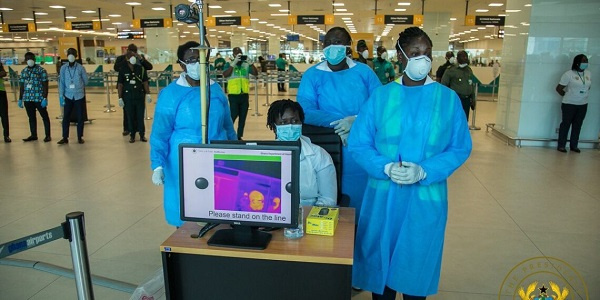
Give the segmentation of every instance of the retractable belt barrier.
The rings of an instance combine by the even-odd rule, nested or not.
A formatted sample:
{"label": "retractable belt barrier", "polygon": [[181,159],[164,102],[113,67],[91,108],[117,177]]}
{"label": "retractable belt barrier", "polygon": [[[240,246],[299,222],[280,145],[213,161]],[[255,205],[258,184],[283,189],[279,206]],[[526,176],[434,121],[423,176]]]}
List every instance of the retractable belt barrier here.
{"label": "retractable belt barrier", "polygon": [[62,238],[69,239],[75,276],[78,299],[94,299],[89,268],[89,262],[85,234],[84,212],[72,212],[66,215],[66,221],[59,226],[30,235],[4,244],[0,244],[0,259],[24,251],[37,247]]}

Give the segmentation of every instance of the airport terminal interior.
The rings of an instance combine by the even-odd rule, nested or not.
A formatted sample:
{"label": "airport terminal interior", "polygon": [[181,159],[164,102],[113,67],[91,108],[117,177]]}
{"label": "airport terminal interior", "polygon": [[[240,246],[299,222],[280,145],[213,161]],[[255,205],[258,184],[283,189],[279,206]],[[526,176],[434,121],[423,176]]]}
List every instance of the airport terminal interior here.
{"label": "airport terminal interior", "polygon": [[[296,70],[285,91],[277,92],[277,74],[270,82],[250,81],[250,103],[244,140],[274,140],[274,134],[265,125],[269,104],[278,99],[296,99],[301,74],[324,58],[319,38],[335,25],[345,27],[353,36],[354,57],[357,39],[366,39],[372,60],[377,45],[385,46],[393,63],[397,60],[394,46],[399,33],[412,24],[375,24],[376,15],[408,15],[425,18],[421,26],[434,41],[432,77],[443,62],[446,51],[466,50],[478,85],[477,106],[468,119],[473,146],[470,157],[448,180],[448,217],[438,293],[426,299],[447,300],[522,299],[517,289],[553,273],[560,288],[569,290],[567,297],[554,299],[593,299],[600,294],[600,152],[597,139],[600,127],[600,88],[594,83],[589,95],[589,105],[580,142],[581,153],[556,151],[561,98],[554,89],[576,54],[584,53],[588,56],[593,80],[598,80],[600,72],[597,61],[600,50],[599,20],[600,2],[596,0],[476,0],[378,1],[264,0],[205,2],[210,17],[250,16],[250,25],[208,26],[207,38],[211,45],[211,63],[217,52],[230,61],[232,47],[241,47],[252,63],[262,56],[271,61],[281,52]],[[4,81],[7,93],[11,143],[0,141],[0,245],[60,225],[69,212],[84,211],[86,239],[91,273],[135,286],[142,285],[163,268],[159,246],[177,230],[166,223],[163,206],[163,188],[151,183],[150,144],[122,136],[123,109],[117,106],[116,73],[111,71],[115,60],[133,42],[155,67],[150,77],[152,102],[146,105],[146,137],[150,136],[158,92],[177,77],[182,68],[175,62],[177,45],[199,38],[198,27],[173,20],[172,28],[134,28],[133,20],[169,18],[169,11],[182,2],[188,6],[194,1],[142,0],[67,2],[63,0],[0,1],[3,25],[37,23],[37,32],[10,32],[6,25],[0,35],[0,58],[8,74]],[[59,240],[0,259],[0,299],[78,299],[74,278],[27,267],[39,262],[70,269],[74,268],[68,240]],[[91,80],[86,90],[87,119],[84,129],[85,144],[77,144],[75,124],[70,127],[70,144],[60,145],[62,115],[56,80],[56,62],[66,59],[64,46],[74,42]],[[15,80],[24,68],[24,53],[34,52],[37,63],[43,65],[50,77],[48,103],[52,140],[44,143],[42,122],[38,115],[39,141],[22,142],[30,134],[26,111],[17,107],[18,93]],[[94,284],[92,289],[96,299],[130,299],[131,293]],[[501,17],[504,26],[465,26],[465,9],[467,15]],[[333,16],[334,24],[289,25],[289,16]],[[64,22],[94,21],[102,22],[102,30],[65,30]],[[352,299],[372,299],[369,291],[352,290]],[[207,265],[203,272],[219,267]],[[197,299],[204,299],[199,289]]]}

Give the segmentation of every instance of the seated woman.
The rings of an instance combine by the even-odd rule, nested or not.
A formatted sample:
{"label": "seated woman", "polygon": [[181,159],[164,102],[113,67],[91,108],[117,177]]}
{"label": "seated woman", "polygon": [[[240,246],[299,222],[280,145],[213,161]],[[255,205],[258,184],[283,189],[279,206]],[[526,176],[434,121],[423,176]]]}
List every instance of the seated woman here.
{"label": "seated woman", "polygon": [[300,191],[301,205],[308,206],[336,206],[337,190],[336,173],[331,156],[325,150],[319,146],[312,144],[309,138],[301,135],[302,131],[302,125],[304,121],[304,113],[302,107],[296,102],[288,99],[286,100],[278,100],[272,103],[268,111],[267,118],[267,127],[275,133],[277,140],[284,141],[295,141],[299,139],[301,143],[300,164]]}

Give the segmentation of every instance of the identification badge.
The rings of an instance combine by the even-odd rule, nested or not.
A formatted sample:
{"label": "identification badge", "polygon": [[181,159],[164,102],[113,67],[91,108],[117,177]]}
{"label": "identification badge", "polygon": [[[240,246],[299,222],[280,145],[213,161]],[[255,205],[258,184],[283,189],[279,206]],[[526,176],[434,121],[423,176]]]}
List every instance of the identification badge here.
{"label": "identification badge", "polygon": [[137,82],[134,80],[130,80],[129,82],[130,84],[134,84]]}
{"label": "identification badge", "polygon": [[32,84],[27,84],[26,87],[26,89],[31,89],[32,88]]}
{"label": "identification badge", "polygon": [[75,85],[74,84],[70,84],[69,87],[70,89],[74,89],[75,87]]}

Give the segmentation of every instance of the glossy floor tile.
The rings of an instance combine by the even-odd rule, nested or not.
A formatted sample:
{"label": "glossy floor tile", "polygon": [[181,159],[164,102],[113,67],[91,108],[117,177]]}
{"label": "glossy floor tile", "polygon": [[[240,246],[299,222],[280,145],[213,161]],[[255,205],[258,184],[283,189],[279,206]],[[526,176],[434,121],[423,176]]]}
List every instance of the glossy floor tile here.
{"label": "glossy floor tile", "polygon": [[[502,283],[509,272],[520,262],[533,257],[554,257],[562,259],[578,270],[586,282],[591,299],[600,294],[600,217],[600,151],[585,148],[581,153],[560,153],[552,148],[514,148],[485,131],[485,124],[495,122],[496,102],[479,101],[476,123],[482,130],[472,132],[474,148],[471,157],[449,180],[449,212],[439,293],[429,299],[460,300],[498,299]],[[9,110],[12,144],[0,143],[0,243],[58,226],[70,211],[85,211],[90,267],[93,274],[138,285],[162,266],[159,246],[175,229],[165,223],[162,205],[162,188],[152,185],[149,157],[149,144],[138,142],[131,144],[121,135],[122,111],[118,106],[112,114],[105,112],[106,97],[103,90],[90,89],[88,97],[88,117],[94,121],[85,125],[85,145],[76,144],[75,127],[71,126],[70,144],[60,146],[55,143],[61,138],[60,120],[56,119],[60,113],[55,90],[50,96],[50,110],[53,142],[21,142],[29,134],[26,113],[11,101]],[[74,280],[31,269],[0,265],[0,299],[76,299]],[[65,240],[53,242],[9,257],[72,267],[68,244]],[[244,139],[272,139],[275,135],[266,128],[266,99],[263,89],[256,104],[252,94]],[[96,299],[129,299],[129,294],[94,285]],[[290,93],[271,95],[269,101],[285,98],[296,99],[293,88]],[[369,292],[353,292],[353,299],[372,299]],[[146,123],[148,137],[153,122],[150,118]],[[148,117],[153,115],[154,103],[148,106]],[[503,293],[500,299],[513,299],[511,295]],[[40,120],[37,131],[43,132]],[[117,95],[111,94],[113,104]]]}

